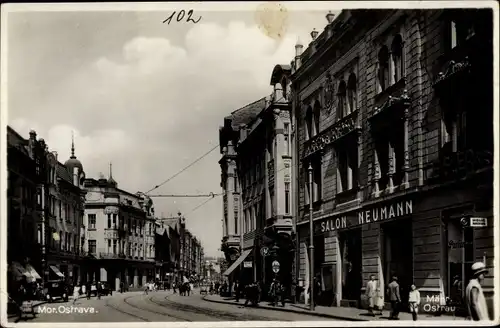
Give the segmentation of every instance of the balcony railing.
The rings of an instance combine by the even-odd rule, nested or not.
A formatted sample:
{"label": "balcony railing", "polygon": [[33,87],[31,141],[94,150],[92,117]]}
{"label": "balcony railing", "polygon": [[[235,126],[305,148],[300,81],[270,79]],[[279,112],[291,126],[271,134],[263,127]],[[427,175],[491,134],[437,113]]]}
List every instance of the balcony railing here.
{"label": "balcony railing", "polygon": [[322,150],[327,146],[335,142],[353,132],[360,129],[357,123],[357,119],[358,111],[354,111],[347,116],[341,119],[327,129],[312,138],[305,143],[305,147],[304,151],[303,158],[305,158],[313,154]]}

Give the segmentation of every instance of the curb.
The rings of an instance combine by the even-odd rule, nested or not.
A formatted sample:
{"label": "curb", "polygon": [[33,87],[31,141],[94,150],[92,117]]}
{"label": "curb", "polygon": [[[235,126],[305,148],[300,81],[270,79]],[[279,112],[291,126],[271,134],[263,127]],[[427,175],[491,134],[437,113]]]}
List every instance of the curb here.
{"label": "curb", "polygon": [[[358,318],[346,317],[336,315],[321,313],[316,313],[305,310],[294,309],[275,307],[277,308],[263,307],[262,306],[258,308],[260,309],[272,311],[276,311],[289,312],[301,314],[315,316],[328,318],[339,319],[345,321],[370,321],[370,320]],[[208,299],[208,294],[202,298],[204,301],[223,304],[236,305],[240,305],[242,304],[227,302],[228,301],[223,301]]]}

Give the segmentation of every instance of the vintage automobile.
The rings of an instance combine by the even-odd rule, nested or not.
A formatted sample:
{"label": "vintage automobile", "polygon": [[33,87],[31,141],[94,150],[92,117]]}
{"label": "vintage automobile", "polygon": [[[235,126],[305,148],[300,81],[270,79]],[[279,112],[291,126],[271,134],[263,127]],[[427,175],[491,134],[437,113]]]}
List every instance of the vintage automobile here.
{"label": "vintage automobile", "polygon": [[53,302],[55,299],[60,298],[64,301],[67,302],[69,298],[69,289],[70,291],[68,284],[66,283],[62,280],[50,280],[44,283],[44,298],[49,302]]}

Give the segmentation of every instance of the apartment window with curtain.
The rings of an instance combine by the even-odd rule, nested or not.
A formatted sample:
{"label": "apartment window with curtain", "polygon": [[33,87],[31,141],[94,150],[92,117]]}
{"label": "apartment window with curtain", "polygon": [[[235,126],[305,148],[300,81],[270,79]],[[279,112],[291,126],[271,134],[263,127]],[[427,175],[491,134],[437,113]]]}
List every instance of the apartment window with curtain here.
{"label": "apartment window with curtain", "polygon": [[115,239],[113,239],[113,254],[117,254],[117,240]]}
{"label": "apartment window with curtain", "polygon": [[107,214],[107,227],[110,228],[111,228],[112,225],[111,220],[111,214]]}
{"label": "apartment window with curtain", "polygon": [[114,229],[118,228],[117,227],[117,221],[116,223],[117,218],[117,214],[113,214],[112,221],[113,230]]}
{"label": "apartment window with curtain", "polygon": [[384,45],[380,50],[378,54],[378,69],[377,76],[378,74],[377,81],[377,89],[378,93],[382,92],[389,87],[389,52],[387,46]]}
{"label": "apartment window with curtain", "polygon": [[107,252],[108,254],[111,253],[111,248],[112,246],[111,239],[107,239]]}
{"label": "apartment window with curtain", "polygon": [[348,115],[349,109],[348,110],[347,95],[347,87],[345,81],[340,81],[339,86],[337,94],[338,103],[337,110],[337,120],[339,120],[343,118]]}
{"label": "apartment window with curtain", "polygon": [[393,68],[394,71],[392,73],[394,77],[394,82],[396,83],[403,78],[404,74],[404,61],[403,42],[402,38],[400,34],[399,34],[394,37],[391,47],[392,52]]}
{"label": "apartment window with curtain", "polygon": [[313,137],[314,136],[313,131],[313,116],[312,109],[313,108],[309,107],[306,112],[305,121],[305,129],[306,137],[305,139],[307,140]]}
{"label": "apartment window with curtain", "polygon": [[357,110],[358,103],[357,98],[357,79],[355,74],[351,73],[348,80],[347,87],[347,94],[349,110],[351,112],[353,112]]}
{"label": "apartment window with curtain", "polygon": [[237,235],[238,235],[238,215],[237,211],[235,211],[234,224],[234,234]]}
{"label": "apartment window with curtain", "polygon": [[321,106],[319,102],[317,101],[314,106],[313,113],[313,125],[312,123],[313,129],[313,134],[312,136],[318,135],[320,131],[320,116]]}

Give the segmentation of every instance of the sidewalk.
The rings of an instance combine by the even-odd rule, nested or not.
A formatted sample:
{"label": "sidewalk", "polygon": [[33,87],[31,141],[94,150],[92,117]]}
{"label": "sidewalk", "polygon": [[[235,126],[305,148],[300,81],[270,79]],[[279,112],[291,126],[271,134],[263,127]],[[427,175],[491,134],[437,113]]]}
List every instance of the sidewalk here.
{"label": "sidewalk", "polygon": [[[315,311],[310,311],[307,305],[286,303],[285,307],[277,306],[270,306],[268,302],[259,302],[259,308],[278,311],[291,312],[302,314],[312,315],[340,320],[351,321],[389,321],[389,312],[385,310],[382,316],[379,315],[374,317],[370,316],[366,310],[348,307],[334,307],[316,306]],[[202,298],[206,301],[217,303],[237,305],[242,306],[246,300],[241,298],[239,303],[236,303],[234,298],[222,297],[219,295],[207,295]],[[464,321],[466,318],[449,316],[449,315],[436,316],[424,313],[419,313],[418,320],[437,320],[441,321],[458,320]],[[403,312],[399,314],[400,321],[412,321],[412,317],[410,313]]]}

